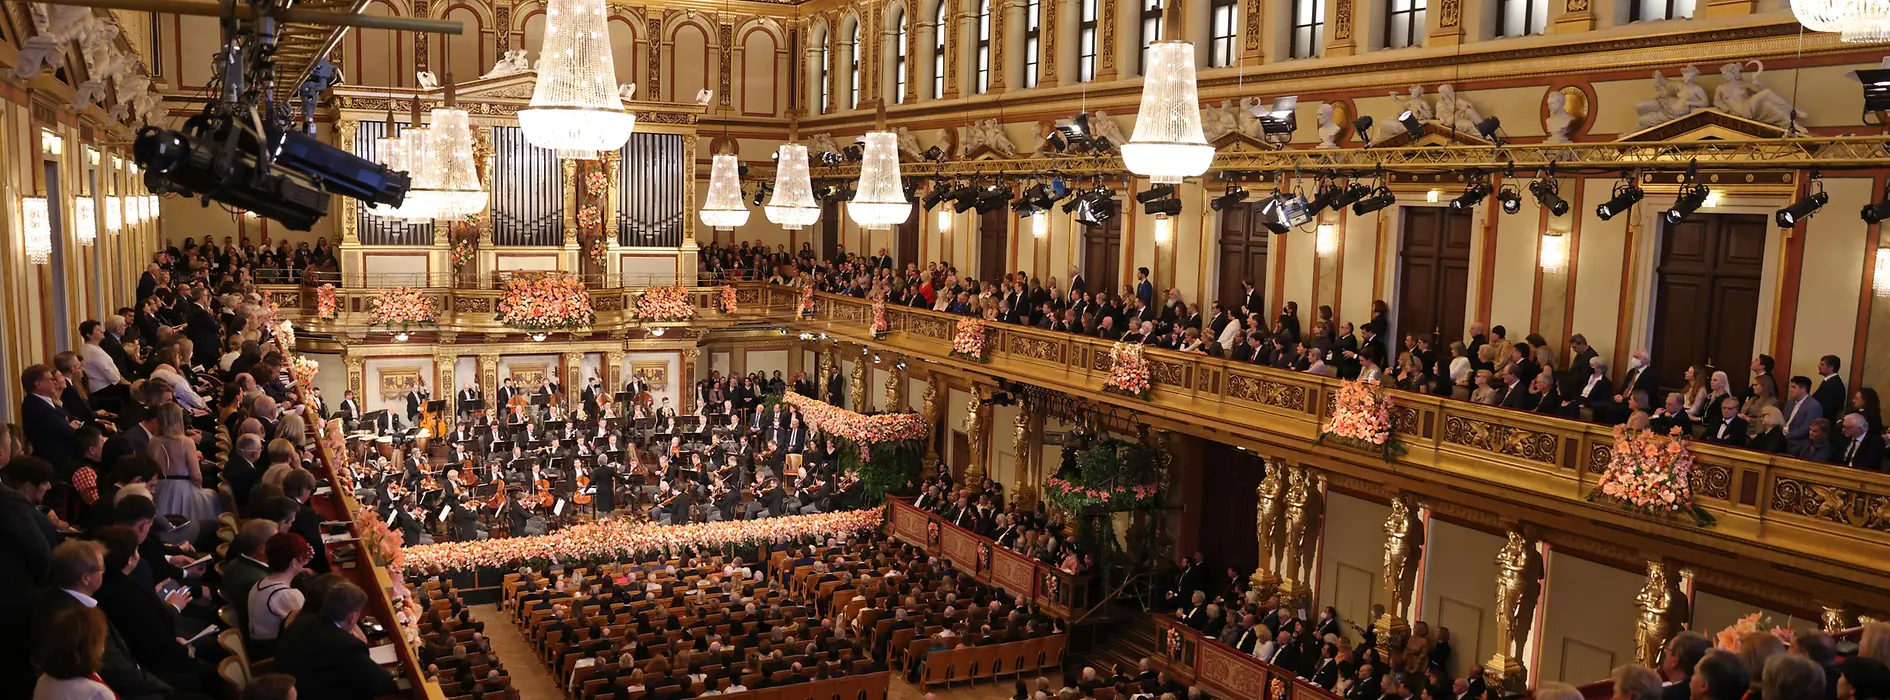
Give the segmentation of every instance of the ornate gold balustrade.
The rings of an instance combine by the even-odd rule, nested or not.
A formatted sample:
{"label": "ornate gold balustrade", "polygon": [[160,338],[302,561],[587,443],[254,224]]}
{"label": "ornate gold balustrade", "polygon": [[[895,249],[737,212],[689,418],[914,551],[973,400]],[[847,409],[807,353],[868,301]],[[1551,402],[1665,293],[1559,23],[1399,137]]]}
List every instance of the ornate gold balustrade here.
{"label": "ornate gold balustrade", "polygon": [[1342,697],[1288,671],[1272,665],[1217,640],[1209,638],[1169,615],[1152,614],[1157,632],[1156,665],[1178,683],[1191,686],[1199,686],[1220,697],[1251,698],[1270,700],[1338,700]]}
{"label": "ornate gold balustrade", "polygon": [[[1413,393],[1393,392],[1398,439],[1406,451],[1387,462],[1377,453],[1318,442],[1338,381],[1317,376],[1155,349],[1146,352],[1155,386],[1148,401],[1100,391],[1110,363],[1110,341],[1007,324],[988,325],[985,364],[948,356],[958,317],[927,310],[888,306],[889,335],[874,341],[869,332],[871,301],[818,293],[812,315],[794,325],[852,343],[926,359],[956,373],[1015,380],[1135,411],[1138,419],[1152,425],[1243,446],[1327,469],[1336,484],[1359,490],[1400,489],[1423,496],[1448,515],[1495,525],[1526,520],[1574,535],[1581,547],[1628,563],[1659,555],[1769,583],[1768,594],[1781,594],[1814,610],[1822,602],[1890,608],[1890,495],[1890,476],[1695,442],[1695,498],[1718,520],[1713,527],[1645,516],[1587,500],[1614,450],[1608,427]],[[776,286],[764,296],[775,309],[793,308],[800,291]]]}
{"label": "ornate gold balustrade", "polygon": [[[690,322],[650,323],[637,321],[632,312],[636,299],[646,287],[590,289],[592,304],[598,320],[589,330],[596,332],[618,332],[655,326],[715,327],[784,317],[792,308],[767,309],[761,301],[768,295],[763,287],[751,283],[737,286],[737,313],[728,315],[719,311],[720,286],[687,287],[699,317]],[[386,330],[370,324],[371,303],[380,288],[337,288],[337,315],[330,321],[317,318],[317,288],[300,285],[258,285],[261,294],[280,307],[279,317],[297,322],[298,327],[344,334]],[[411,332],[433,331],[472,334],[521,333],[497,322],[499,300],[505,295],[502,290],[432,286],[419,289],[438,311],[434,327],[415,329]]]}
{"label": "ornate gold balustrade", "polygon": [[950,560],[956,569],[981,582],[1009,590],[1018,600],[1033,600],[1050,614],[1067,619],[1078,619],[1100,601],[1091,599],[1092,576],[1069,573],[1006,548],[993,540],[952,524],[939,515],[917,508],[905,499],[889,496],[892,535],[924,549],[929,553]]}

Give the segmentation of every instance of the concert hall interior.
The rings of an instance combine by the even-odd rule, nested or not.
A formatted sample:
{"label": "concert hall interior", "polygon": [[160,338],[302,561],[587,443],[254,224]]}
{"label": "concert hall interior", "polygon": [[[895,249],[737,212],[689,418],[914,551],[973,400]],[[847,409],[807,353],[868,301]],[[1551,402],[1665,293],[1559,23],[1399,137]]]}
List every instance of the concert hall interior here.
{"label": "concert hall interior", "polygon": [[1890,441],[1876,387],[1889,382],[1890,274],[1890,9],[1853,0],[60,0],[0,3],[0,482],[0,697],[45,700],[658,700],[723,695],[760,700],[1890,700]]}

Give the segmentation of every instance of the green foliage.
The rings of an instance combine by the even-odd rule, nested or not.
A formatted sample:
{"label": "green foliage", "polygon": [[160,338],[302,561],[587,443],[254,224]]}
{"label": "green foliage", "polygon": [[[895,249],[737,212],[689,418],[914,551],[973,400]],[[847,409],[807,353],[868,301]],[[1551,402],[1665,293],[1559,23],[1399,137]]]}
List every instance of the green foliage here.
{"label": "green foliage", "polygon": [[833,437],[839,456],[840,468],[858,476],[869,502],[876,502],[886,494],[904,490],[917,472],[923,448],[921,441],[907,440],[876,444],[869,451],[869,459],[861,460],[859,443],[844,438]]}

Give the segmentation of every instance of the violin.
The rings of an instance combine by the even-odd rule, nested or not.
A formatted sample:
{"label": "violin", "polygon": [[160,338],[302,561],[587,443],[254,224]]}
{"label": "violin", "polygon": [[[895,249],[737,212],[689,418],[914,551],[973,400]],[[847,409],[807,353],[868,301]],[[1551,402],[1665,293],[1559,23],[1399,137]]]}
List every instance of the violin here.
{"label": "violin", "polygon": [[438,490],[439,486],[431,473],[424,473],[420,485],[422,490],[429,491]]}
{"label": "violin", "polygon": [[496,511],[502,508],[505,502],[506,486],[501,478],[495,473],[491,485],[494,490],[494,494],[492,498],[489,502],[489,506]]}

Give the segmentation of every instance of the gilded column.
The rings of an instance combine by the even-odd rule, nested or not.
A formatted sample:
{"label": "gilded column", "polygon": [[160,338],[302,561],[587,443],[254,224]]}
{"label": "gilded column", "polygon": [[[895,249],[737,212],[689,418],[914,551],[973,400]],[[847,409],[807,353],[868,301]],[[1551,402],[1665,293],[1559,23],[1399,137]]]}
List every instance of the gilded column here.
{"label": "gilded column", "polygon": [[904,358],[895,357],[889,358],[895,368],[888,372],[888,377],[884,387],[883,403],[882,410],[886,412],[903,412],[906,407],[905,394],[904,390],[907,377],[907,371],[899,367]]}
{"label": "gilded column", "polygon": [[581,370],[584,354],[577,352],[562,353],[562,362],[564,366],[564,376],[563,387],[567,410],[573,410],[580,404],[581,390],[583,383],[581,376]]}
{"label": "gilded column", "polygon": [[856,412],[865,413],[871,410],[867,403],[869,382],[867,372],[869,364],[867,356],[861,356],[856,360],[850,376],[849,389],[848,408]]}
{"label": "gilded column", "polygon": [[615,394],[623,384],[622,369],[625,353],[619,351],[605,352],[604,382],[606,391]]}
{"label": "gilded column", "polygon": [[1668,639],[1680,629],[1680,622],[1686,619],[1689,604],[1681,587],[1678,569],[1671,562],[1651,558],[1648,562],[1648,573],[1643,587],[1637,595],[1638,620],[1636,626],[1636,648],[1638,663],[1656,668],[1660,661],[1659,657]]}
{"label": "gilded column", "polygon": [[1282,557],[1279,574],[1282,579],[1277,594],[1294,609],[1306,608],[1310,605],[1312,592],[1302,571],[1307,545],[1311,543],[1312,535],[1321,516],[1321,495],[1324,489],[1324,476],[1315,469],[1301,465],[1293,465],[1287,469],[1287,487],[1285,495]]}
{"label": "gilded column", "polygon": [[697,394],[694,390],[694,385],[696,374],[696,362],[701,354],[701,349],[694,347],[683,349],[682,354],[681,378],[678,385],[681,393],[681,404],[683,413],[694,413],[696,409]]}
{"label": "gilded column", "polygon": [[945,74],[943,99],[952,99],[959,96],[958,80],[960,72],[960,59],[961,27],[964,21],[963,0],[940,0],[947,3],[946,25],[943,29],[946,33],[944,70]]}
{"label": "gilded column", "polygon": [[1462,15],[1463,5],[1462,0],[1442,0],[1437,7],[1435,26],[1429,28],[1425,46],[1453,46],[1463,43],[1465,34],[1462,24]]}
{"label": "gilded column", "polygon": [[1483,673],[1488,687],[1518,692],[1527,686],[1527,672],[1520,659],[1529,639],[1540,595],[1543,570],[1537,544],[1523,525],[1517,524],[1508,531],[1506,543],[1495,559],[1498,568],[1496,597],[1497,633],[1497,652],[1484,664]]}
{"label": "gilded column", "polygon": [[1093,82],[1101,83],[1115,80],[1117,76],[1116,57],[1118,50],[1116,45],[1117,27],[1116,15],[1118,11],[1114,2],[1098,2],[1098,11],[1097,22],[1101,31],[1096,60],[1096,67]]}
{"label": "gilded column", "polygon": [[1422,552],[1423,535],[1418,518],[1418,507],[1407,494],[1394,492],[1391,497],[1390,512],[1383,526],[1385,538],[1382,576],[1387,597],[1391,602],[1385,615],[1375,622],[1379,649],[1395,662],[1401,656],[1410,628],[1403,616],[1409,609],[1409,601]]}
{"label": "gilded column", "polygon": [[904,89],[902,103],[917,103],[919,75],[918,67],[919,45],[917,28],[921,25],[920,17],[909,7],[906,13],[908,30],[906,34],[906,43],[905,50],[907,58],[904,67]]}
{"label": "gilded column", "polygon": [[560,159],[562,178],[560,185],[564,194],[563,243],[568,250],[574,250],[577,244],[578,229],[577,218],[578,203],[577,198],[578,186],[576,174],[577,159]]}
{"label": "gilded column", "polygon": [[496,50],[499,54],[503,54],[510,49],[510,13],[512,9],[512,0],[495,0],[492,4],[494,23],[496,30]]}
{"label": "gilded column", "polygon": [[347,382],[348,390],[353,391],[358,400],[364,405],[366,401],[364,362],[361,357],[343,356],[347,371],[348,378]]}
{"label": "gilded column", "polygon": [[[480,354],[479,359],[479,374],[481,378],[481,384],[488,396],[492,397],[491,401],[497,401],[497,390],[499,386],[498,373],[498,366],[499,356],[495,354]],[[504,408],[489,402],[487,408]]]}
{"label": "gilded column", "polygon": [[1841,603],[1834,605],[1820,601],[1821,609],[1820,619],[1824,630],[1829,633],[1834,634],[1855,626],[1850,613]]}
{"label": "gilded column", "polygon": [[1030,457],[1030,476],[1026,479],[1024,488],[1016,492],[1015,497],[1023,508],[1030,509],[1035,508],[1038,500],[1038,490],[1044,479],[1043,470],[1042,449],[1047,411],[1040,400],[1026,405],[1030,419],[1031,442],[1028,446]]}
{"label": "gilded column", "polygon": [[974,386],[971,398],[967,401],[964,428],[969,438],[970,458],[962,480],[969,492],[976,493],[982,491],[978,484],[980,479],[988,473],[987,464],[987,456],[991,425],[991,406],[985,399],[980,388]]}
{"label": "gilded column", "polygon": [[[1357,52],[1357,44],[1353,37],[1354,29],[1354,0],[1329,0],[1332,4],[1328,14],[1332,19],[1330,23],[1330,37],[1325,45],[1324,55],[1328,57],[1349,56]],[[1567,0],[1571,2],[1585,2],[1588,0]]]}
{"label": "gilded column", "polygon": [[1037,438],[1033,431],[1034,423],[1032,414],[1038,412],[1032,399],[1026,398],[1020,405],[1013,426],[1013,451],[1015,458],[1014,479],[1010,489],[1014,499],[1019,502],[1034,501],[1034,481],[1032,477],[1033,465],[1038,452],[1036,448]]}
{"label": "gilded column", "polygon": [[1009,40],[1006,31],[1006,27],[1010,19],[1009,15],[1014,11],[1020,15],[1019,25],[1022,25],[1021,17],[1023,13],[1022,5],[1011,0],[996,0],[991,15],[991,32],[989,73],[986,94],[999,94],[1005,92],[1007,67],[1005,47]]}
{"label": "gilded column", "polygon": [[1060,84],[1057,61],[1059,26],[1057,22],[1059,9],[1065,0],[1046,0],[1040,4],[1038,74],[1036,86],[1040,88],[1054,87]]}
{"label": "gilded column", "polygon": [[[647,69],[645,87],[639,87],[639,94],[646,95],[643,99],[651,101],[662,101],[661,82],[661,48],[663,44],[663,10],[659,8],[652,8],[646,22],[648,28],[646,65]],[[689,149],[684,152],[689,154],[689,160],[694,161],[694,149]]]}
{"label": "gilded column", "polygon": [[924,456],[922,460],[922,478],[929,479],[936,477],[939,471],[941,461],[938,449],[940,420],[943,408],[941,395],[945,390],[943,384],[944,376],[935,372],[930,378],[923,400],[923,409],[922,414],[926,422],[928,434]]}
{"label": "gilded column", "polygon": [[[718,26],[719,53],[720,67],[718,73],[718,105],[725,110],[732,107],[733,36],[734,25],[727,21],[721,21]],[[726,20],[730,18],[720,18]]]}
{"label": "gilded column", "polygon": [[1285,460],[1276,458],[1266,460],[1265,473],[1262,481],[1256,488],[1257,509],[1256,524],[1256,534],[1258,546],[1258,566],[1250,579],[1252,589],[1258,592],[1263,599],[1271,596],[1282,580],[1275,566],[1275,560],[1283,543],[1281,536],[1281,521],[1287,480],[1286,476],[1287,466]]}
{"label": "gilded column", "polygon": [[[863,21],[867,22],[865,29],[860,34],[865,44],[854,49],[862,67],[861,74],[866,84],[859,86],[861,98],[860,108],[867,109],[876,108],[882,98],[881,73],[883,37],[885,33],[885,26],[882,15],[884,3],[875,3],[870,6]],[[910,15],[910,7],[906,12]]]}
{"label": "gilded column", "polygon": [[445,348],[436,348],[435,363],[438,373],[438,381],[435,392],[436,400],[444,400],[446,405],[443,417],[450,423],[457,413],[456,357]]}
{"label": "gilded column", "polygon": [[814,382],[819,400],[830,402],[832,398],[829,394],[829,380],[835,372],[837,347],[831,347],[826,350],[818,353],[818,375]]}
{"label": "gilded column", "polygon": [[[341,245],[359,245],[356,211],[357,201],[350,197],[340,197],[339,221],[342,230]],[[358,126],[358,120],[344,118],[339,120],[336,126],[336,146],[350,153],[356,153],[355,143]]]}
{"label": "gilded column", "polygon": [[1593,30],[1596,24],[1595,17],[1590,0],[1560,0],[1560,13],[1553,13],[1553,18],[1547,31],[1552,34],[1578,33]]}
{"label": "gilded column", "polygon": [[1241,52],[1237,60],[1244,66],[1256,66],[1265,63],[1265,52],[1262,37],[1266,14],[1264,7],[1264,0],[1245,0],[1240,19],[1246,27],[1242,37]]}

